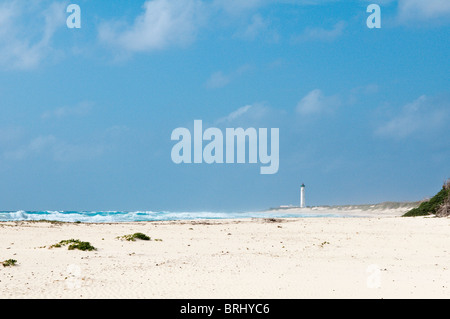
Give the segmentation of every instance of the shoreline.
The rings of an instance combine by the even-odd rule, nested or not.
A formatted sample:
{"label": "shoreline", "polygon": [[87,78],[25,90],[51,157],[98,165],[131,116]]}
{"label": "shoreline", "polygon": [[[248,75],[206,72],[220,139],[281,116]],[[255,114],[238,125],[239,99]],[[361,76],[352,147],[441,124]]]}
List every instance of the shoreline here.
{"label": "shoreline", "polygon": [[204,219],[211,220],[241,219],[264,218],[315,218],[334,217],[339,218],[344,217],[371,217],[383,215],[384,216],[401,216],[412,208],[417,207],[417,202],[387,202],[378,204],[331,206],[318,206],[302,208],[290,206],[282,206],[260,211],[222,212],[216,212],[202,211],[198,212],[142,211],[89,211],[25,211],[21,210],[17,211],[0,211],[0,222],[11,221],[38,221],[69,222],[78,223],[82,222],[95,223],[134,222],[182,220],[200,220]]}
{"label": "shoreline", "polygon": [[[0,268],[0,279],[4,289],[1,298],[191,298],[270,298],[448,298],[450,290],[448,235],[450,231],[450,219],[419,217],[412,218],[378,215],[370,218],[293,218],[268,220],[262,219],[201,220],[98,223],[0,222],[0,262],[11,258],[17,260],[16,266]],[[68,250],[64,247],[48,249],[49,246],[72,238],[90,242],[98,250],[94,251]],[[154,240],[129,242],[116,237],[142,231]],[[379,287],[369,287],[374,278],[378,280]]]}

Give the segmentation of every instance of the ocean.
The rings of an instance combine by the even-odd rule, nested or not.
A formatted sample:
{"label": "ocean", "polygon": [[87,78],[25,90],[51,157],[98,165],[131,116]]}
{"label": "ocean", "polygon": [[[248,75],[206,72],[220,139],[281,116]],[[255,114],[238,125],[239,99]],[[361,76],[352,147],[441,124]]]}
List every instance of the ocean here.
{"label": "ocean", "polygon": [[344,217],[340,214],[306,213],[295,213],[275,211],[249,212],[172,212],[136,211],[37,211],[26,211],[20,210],[18,211],[0,211],[0,221],[36,221],[41,220],[67,222],[102,223],[130,222],[151,221],[189,220],[210,219],[235,219],[258,218],[278,218],[333,217]]}

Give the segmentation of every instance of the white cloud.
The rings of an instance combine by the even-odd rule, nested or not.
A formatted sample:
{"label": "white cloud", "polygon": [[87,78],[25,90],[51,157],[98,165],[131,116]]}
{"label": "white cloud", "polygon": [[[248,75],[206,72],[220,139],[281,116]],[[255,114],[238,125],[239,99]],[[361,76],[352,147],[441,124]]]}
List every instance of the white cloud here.
{"label": "white cloud", "polygon": [[212,5],[220,10],[223,10],[229,14],[235,15],[247,12],[256,9],[269,2],[271,2],[267,0],[214,0]]}
{"label": "white cloud", "polygon": [[339,106],[341,102],[337,96],[325,96],[320,89],[315,89],[310,92],[300,100],[301,101],[297,104],[296,111],[300,114],[305,115],[326,113],[331,112],[335,107]]}
{"label": "white cloud", "polygon": [[224,74],[220,71],[213,73],[207,81],[206,86],[209,88],[220,88],[225,86],[230,82],[231,78],[230,76]]}
{"label": "white cloud", "polygon": [[82,136],[77,133],[77,141],[75,142],[53,135],[55,134],[40,135],[33,137],[24,137],[24,129],[11,127],[9,128],[0,128],[0,159],[10,160],[15,161],[32,159],[40,157],[45,157],[56,162],[70,162],[95,159],[114,149],[127,134],[130,130],[127,126],[121,125],[116,125],[101,130],[90,136],[85,136],[83,141],[78,139]]}
{"label": "white cloud", "polygon": [[268,22],[262,18],[262,16],[258,14],[255,14],[252,18],[251,22],[247,27],[244,32],[241,33],[240,36],[247,39],[254,39],[261,33],[267,30],[268,26]]}
{"label": "white cloud", "polygon": [[232,112],[227,116],[223,118],[218,120],[218,122],[227,122],[232,121],[246,113],[252,108],[252,105],[246,105]]}
{"label": "white cloud", "polygon": [[261,38],[269,42],[277,42],[280,37],[278,33],[270,27],[270,23],[269,19],[263,17],[258,13],[251,16],[250,23],[245,26],[242,30],[235,31],[234,37],[246,40],[253,40]]}
{"label": "white cloud", "polygon": [[46,136],[39,136],[33,139],[27,144],[14,150],[9,151],[5,151],[3,155],[6,159],[21,160],[25,159],[31,156],[42,153],[47,151],[54,146],[57,140],[53,135],[48,135]]}
{"label": "white cloud", "polygon": [[11,150],[3,151],[3,157],[8,160],[26,160],[38,156],[45,156],[55,161],[62,162],[66,162],[84,160],[89,160],[101,156],[107,148],[105,144],[95,144],[91,143],[83,144],[75,144],[67,142],[52,135],[42,135],[32,139],[24,145]]}
{"label": "white cloud", "polygon": [[413,24],[418,20],[427,20],[443,18],[449,19],[450,15],[450,1],[446,0],[398,0],[398,16],[401,22],[409,22]]}
{"label": "white cloud", "polygon": [[88,114],[91,110],[93,106],[93,103],[89,102],[82,102],[74,106],[71,107],[67,106],[61,107],[56,109],[44,112],[41,116],[42,119],[49,119],[54,118],[58,119],[66,117],[80,116],[84,116]]}
{"label": "white cloud", "polygon": [[251,65],[245,64],[233,71],[228,74],[225,74],[221,71],[214,72],[208,79],[206,82],[206,87],[211,88],[220,88],[224,87],[230,83],[232,79],[234,79],[242,75],[250,69],[251,69]]}
{"label": "white cloud", "polygon": [[182,46],[191,43],[196,37],[197,31],[203,20],[203,6],[201,0],[151,0],[145,2],[143,6],[143,13],[136,18],[131,26],[116,22],[106,22],[101,25],[99,29],[99,36],[102,41],[119,47],[129,52],[146,52],[165,48],[171,46]]}
{"label": "white cloud", "polygon": [[337,0],[213,0],[212,3],[212,7],[225,12],[230,15],[236,15],[247,14],[252,12],[265,6],[272,5],[280,5],[284,4],[293,5],[305,6],[314,5],[320,5],[327,2],[332,2]]}
{"label": "white cloud", "polygon": [[234,122],[238,120],[252,121],[259,120],[266,116],[269,113],[270,109],[269,107],[259,103],[254,103],[256,104],[246,105],[232,112],[226,116],[217,120],[215,124],[228,124]]}
{"label": "white cloud", "polygon": [[105,145],[81,144],[74,144],[68,143],[61,141],[54,147],[52,151],[53,158],[55,161],[66,162],[70,162],[84,160],[91,160],[100,156],[104,154],[107,148]]}
{"label": "white cloud", "polygon": [[48,57],[52,52],[51,42],[57,29],[65,23],[65,7],[68,1],[56,2],[45,1],[41,2],[32,1],[28,2],[16,1],[7,1],[0,4],[0,66],[5,68],[22,69],[28,69],[33,68],[39,65],[41,61]]}
{"label": "white cloud", "polygon": [[[128,57],[131,53],[148,52],[165,49],[171,47],[182,47],[190,44],[195,41],[200,30],[207,28],[214,31],[215,28],[234,28],[238,25],[238,31],[233,33],[234,37],[253,40],[262,35],[269,41],[278,42],[280,35],[275,31],[270,29],[270,20],[261,16],[257,11],[266,6],[283,3],[293,5],[315,5],[327,1],[301,0],[284,0],[280,1],[270,0],[215,0],[211,1],[205,0],[146,0],[143,6],[142,13],[135,17],[133,23],[127,23],[124,19],[104,21],[98,28],[98,38],[103,43],[123,50],[115,52],[117,57]],[[333,37],[334,33],[340,32],[341,24],[337,24],[338,30],[326,30],[327,34],[318,35],[324,37]]]}
{"label": "white cloud", "polygon": [[434,103],[434,101],[423,95],[414,101],[405,105],[399,114],[378,127],[375,132],[376,135],[382,137],[389,137],[400,140],[418,133],[422,135],[436,130],[443,126],[448,120],[448,112],[446,108]]}
{"label": "white cloud", "polygon": [[307,27],[301,35],[293,37],[293,42],[301,42],[318,40],[319,41],[331,41],[342,35],[346,25],[344,21],[340,21],[334,25],[331,29],[315,28]]}

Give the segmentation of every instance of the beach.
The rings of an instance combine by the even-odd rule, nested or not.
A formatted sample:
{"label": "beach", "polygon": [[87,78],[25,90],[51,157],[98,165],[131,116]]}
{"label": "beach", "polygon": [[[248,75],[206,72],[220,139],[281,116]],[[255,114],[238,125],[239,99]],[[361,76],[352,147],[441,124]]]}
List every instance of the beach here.
{"label": "beach", "polygon": [[[18,261],[14,266],[0,267],[1,298],[186,298],[190,299],[205,298],[430,298],[448,298],[450,294],[450,249],[448,242],[450,231],[450,219],[426,217],[402,218],[396,210],[392,213],[370,211],[371,217],[331,218],[265,218],[167,221],[117,223],[73,223],[14,221],[0,223],[0,261],[11,259]],[[88,242],[97,249],[90,251],[68,250],[66,246],[49,248],[54,244],[67,239],[77,239]],[[150,236],[151,240],[126,241],[118,237],[139,232]]]}

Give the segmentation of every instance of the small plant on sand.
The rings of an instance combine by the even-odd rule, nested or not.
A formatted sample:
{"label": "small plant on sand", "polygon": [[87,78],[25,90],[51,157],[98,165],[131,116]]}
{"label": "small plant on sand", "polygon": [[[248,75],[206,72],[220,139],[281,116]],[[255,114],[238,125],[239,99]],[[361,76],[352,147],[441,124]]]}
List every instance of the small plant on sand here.
{"label": "small plant on sand", "polygon": [[138,232],[130,235],[126,235],[117,237],[119,239],[130,241],[135,241],[136,239],[145,240],[150,240],[152,239],[148,236],[142,233]]}
{"label": "small plant on sand", "polygon": [[76,249],[84,251],[92,251],[97,249],[88,242],[83,242],[77,239],[70,239],[68,240],[63,240],[58,243],[51,246],[49,247],[52,248],[57,248],[68,245],[68,250],[72,250]]}
{"label": "small plant on sand", "polygon": [[331,244],[327,241],[325,241],[321,243],[320,246],[322,248],[327,244]]}
{"label": "small plant on sand", "polygon": [[6,267],[15,266],[15,265],[17,261],[18,260],[11,259],[9,259],[2,262],[3,267]]}
{"label": "small plant on sand", "polygon": [[[142,233],[135,233],[133,234],[120,236],[116,237],[118,239],[130,241],[136,241],[136,239],[151,241],[152,240],[151,237],[148,236]],[[158,241],[162,242],[164,240],[156,238],[152,241]]]}

